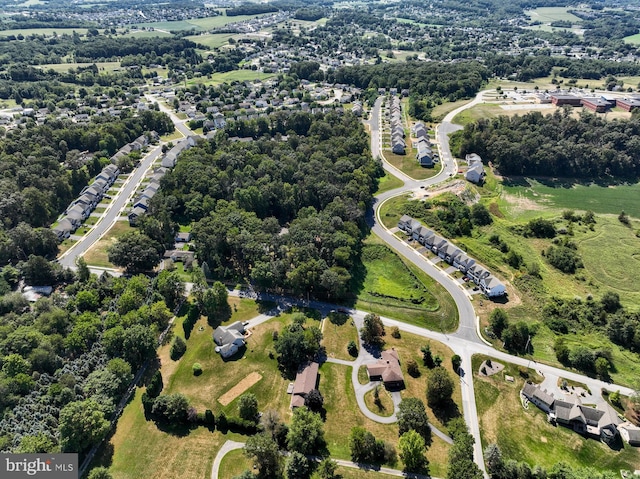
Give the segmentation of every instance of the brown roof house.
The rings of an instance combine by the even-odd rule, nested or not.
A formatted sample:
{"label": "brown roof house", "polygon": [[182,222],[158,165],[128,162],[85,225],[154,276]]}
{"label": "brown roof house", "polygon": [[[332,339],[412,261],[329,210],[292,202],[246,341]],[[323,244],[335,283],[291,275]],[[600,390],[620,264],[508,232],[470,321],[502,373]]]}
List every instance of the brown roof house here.
{"label": "brown roof house", "polygon": [[311,390],[316,389],[318,377],[319,364],[316,362],[311,362],[307,364],[297,373],[293,388],[291,400],[291,408],[302,407],[305,403],[305,399]]}
{"label": "brown roof house", "polygon": [[367,367],[367,371],[370,381],[382,381],[387,389],[402,389],[404,386],[404,377],[400,365],[399,357],[397,351],[393,349],[382,351],[381,358],[376,363],[368,364]]}

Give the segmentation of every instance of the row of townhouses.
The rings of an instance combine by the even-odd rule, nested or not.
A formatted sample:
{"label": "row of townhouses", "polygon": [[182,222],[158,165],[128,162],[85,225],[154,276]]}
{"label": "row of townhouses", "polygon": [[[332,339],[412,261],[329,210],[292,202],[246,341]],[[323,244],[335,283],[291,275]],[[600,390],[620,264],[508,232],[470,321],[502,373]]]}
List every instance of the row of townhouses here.
{"label": "row of townhouses", "polygon": [[401,115],[401,110],[400,99],[396,96],[391,96],[389,108],[391,143],[391,149],[394,154],[404,155],[405,153],[406,143],[404,139],[405,135]]}
{"label": "row of townhouses", "polygon": [[434,253],[439,257],[459,270],[472,280],[488,297],[496,297],[506,295],[506,290],[505,285],[494,276],[483,266],[478,263],[464,252],[448,241],[424,226],[418,221],[407,215],[403,215],[398,223],[398,227],[413,239]]}
{"label": "row of townhouses", "polygon": [[427,131],[427,127],[421,122],[417,122],[411,129],[413,137],[416,138],[416,158],[421,167],[433,167],[438,155],[433,152],[431,143],[430,142]]}

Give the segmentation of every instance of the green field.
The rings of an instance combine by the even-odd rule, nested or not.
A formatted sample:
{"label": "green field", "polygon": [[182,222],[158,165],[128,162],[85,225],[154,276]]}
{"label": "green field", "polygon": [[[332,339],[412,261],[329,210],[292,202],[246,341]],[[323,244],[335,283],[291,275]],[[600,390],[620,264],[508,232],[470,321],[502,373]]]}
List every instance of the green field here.
{"label": "green field", "polygon": [[325,349],[327,357],[332,358],[336,358],[346,360],[353,360],[356,359],[349,354],[347,348],[350,340],[358,344],[358,333],[352,319],[346,315],[341,313],[330,313],[323,321],[323,329],[322,327],[323,336],[322,345]]}
{"label": "green field", "polygon": [[273,77],[277,74],[269,73],[264,73],[256,71],[243,69],[241,70],[235,70],[227,72],[210,74],[210,77],[206,77],[194,78],[187,81],[187,85],[195,84],[216,85],[224,83],[231,83],[235,81],[242,82],[246,81],[265,80]]}
{"label": "green field", "polygon": [[[51,69],[59,73],[69,71],[70,69],[85,68],[94,65],[94,63],[62,63],[58,64],[49,64],[37,65],[36,68],[47,70]],[[97,66],[99,71],[105,71],[109,72],[121,69],[120,68],[120,62],[96,62],[95,65]]]}
{"label": "green field", "polygon": [[625,43],[638,44],[640,44],[640,33],[633,35],[624,38]]}
{"label": "green field", "polygon": [[512,182],[508,182],[503,187],[504,191],[508,194],[525,198],[534,202],[545,208],[562,209],[591,210],[596,213],[605,214],[619,214],[623,209],[628,215],[640,219],[640,183],[634,184],[625,184],[606,186],[601,186],[593,183],[585,185],[568,182],[564,184],[560,182],[543,181],[528,179],[517,179]]}
{"label": "green field", "polygon": [[564,7],[541,7],[533,10],[525,11],[525,13],[529,16],[531,21],[539,21],[546,23],[557,21],[568,21],[574,23],[581,23],[582,21],[580,18],[568,12],[568,8]]}
{"label": "green field", "polygon": [[398,188],[402,186],[403,182],[396,177],[392,175],[385,171],[385,175],[379,179],[378,188],[375,194],[380,194],[390,190]]}
{"label": "green field", "polygon": [[227,45],[230,38],[236,38],[240,35],[229,33],[219,33],[221,34],[216,34],[194,35],[186,37],[185,38],[194,42],[205,46],[210,49],[214,49],[219,47],[223,45]]}
{"label": "green field", "polygon": [[32,28],[30,29],[18,29],[6,30],[0,31],[0,36],[8,36],[13,35],[17,36],[21,34],[26,37],[30,35],[42,35],[47,37],[52,36],[56,33],[57,35],[61,35],[66,34],[71,35],[75,32],[81,35],[86,34],[88,28]]}
{"label": "green field", "polygon": [[381,243],[378,238],[373,236],[367,239],[363,254],[362,269],[358,269],[353,272],[357,297],[356,308],[368,311],[434,330],[454,331],[458,324],[457,309],[449,294],[437,282],[413,265],[403,260]]}
{"label": "green field", "polygon": [[117,221],[101,239],[88,250],[84,256],[85,261],[90,265],[101,267],[112,268],[116,267],[108,261],[107,248],[116,241],[116,239],[125,233],[134,230],[129,224],[128,221]]}
{"label": "green field", "polygon": [[138,30],[136,31],[129,31],[121,36],[127,37],[140,38],[163,37],[168,37],[173,35],[168,32],[160,30],[146,31]]}
{"label": "green field", "polygon": [[[501,449],[503,458],[526,462],[532,465],[539,464],[547,469],[562,460],[575,467],[593,467],[599,470],[610,470],[618,474],[620,469],[634,470],[640,468],[640,453],[637,449],[625,444],[623,449],[616,451],[611,449],[603,443],[592,439],[587,439],[568,429],[560,426],[555,427],[548,422],[545,414],[531,403],[526,411],[522,406],[518,395],[524,383],[521,371],[525,372],[534,382],[542,380],[534,370],[519,368],[511,364],[505,364],[505,370],[490,377],[480,377],[477,371],[485,357],[473,356],[473,375],[483,448],[492,443],[498,444]],[[515,382],[511,383],[505,381],[504,374],[508,374],[515,378]]]}
{"label": "green field", "polygon": [[205,31],[224,26],[230,23],[235,23],[259,17],[263,15],[242,15],[231,17],[224,15],[219,16],[193,19],[181,21],[155,22],[135,24],[138,27],[142,27],[158,29],[168,31],[179,31],[188,30]]}

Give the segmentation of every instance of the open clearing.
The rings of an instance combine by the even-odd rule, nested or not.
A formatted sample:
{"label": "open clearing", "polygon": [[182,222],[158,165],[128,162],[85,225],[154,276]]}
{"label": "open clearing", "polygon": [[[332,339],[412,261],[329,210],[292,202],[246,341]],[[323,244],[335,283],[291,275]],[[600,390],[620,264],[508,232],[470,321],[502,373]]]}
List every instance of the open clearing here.
{"label": "open clearing", "polygon": [[88,250],[84,256],[84,258],[88,265],[110,268],[116,267],[111,263],[108,260],[107,248],[113,244],[119,237],[126,233],[135,230],[125,221],[117,221],[114,224],[103,237]]}
{"label": "open clearing", "polygon": [[402,259],[388,248],[377,237],[371,236],[366,240],[361,268],[356,268],[353,273],[355,293],[358,299],[355,306],[359,309],[373,312],[385,316],[394,318],[429,329],[451,331],[456,329],[458,322],[458,316],[455,304],[450,296],[443,287],[412,264]]}
{"label": "open clearing", "polygon": [[[507,363],[504,371],[490,377],[481,377],[476,373],[485,356],[473,356],[474,381],[483,448],[492,443],[498,443],[504,458],[527,462],[531,465],[538,464],[548,468],[561,461],[576,467],[590,466],[600,470],[609,470],[618,473],[621,468],[634,470],[640,468],[640,451],[626,444],[620,451],[613,450],[601,442],[583,437],[566,428],[549,424],[545,414],[531,403],[526,411],[521,405],[519,394],[524,382],[521,371],[535,381],[542,380],[533,370],[529,370]],[[505,381],[504,373],[515,377],[515,382],[511,383]]]}
{"label": "open clearing", "polygon": [[240,35],[229,33],[221,33],[217,34],[193,35],[185,38],[194,42],[202,45],[210,49],[213,49],[228,44],[230,38],[236,39],[242,35]]}
{"label": "open clearing", "polygon": [[354,324],[352,319],[345,314],[339,313],[330,313],[323,321],[323,329],[322,327],[323,336],[322,345],[325,349],[327,357],[348,360],[354,359],[348,352],[347,347],[350,341],[352,341],[358,344],[358,336],[357,329]]}
{"label": "open clearing", "polygon": [[179,31],[188,30],[205,31],[224,26],[230,23],[240,22],[251,19],[258,18],[264,15],[242,15],[230,17],[223,15],[218,16],[192,19],[183,21],[152,22],[148,23],[140,23],[135,25],[138,27],[142,27],[151,28],[169,31]]}
{"label": "open clearing", "polygon": [[532,10],[524,11],[530,18],[531,21],[538,21],[546,23],[557,21],[567,21],[573,23],[581,23],[582,21],[580,18],[568,12],[568,8],[564,7],[542,7]]}
{"label": "open clearing", "polygon": [[224,406],[226,406],[256,383],[262,379],[262,376],[256,372],[252,372],[219,398],[218,402]]}
{"label": "open clearing", "polygon": [[625,43],[638,44],[640,44],[640,33],[633,35],[624,38]]}
{"label": "open clearing", "polygon": [[30,35],[42,35],[47,37],[54,36],[54,34],[60,35],[66,34],[71,36],[74,32],[83,35],[87,32],[88,28],[32,28],[28,29],[20,29],[4,30],[0,31],[0,36],[9,36],[13,35],[15,36],[22,35],[26,37]]}
{"label": "open clearing", "polygon": [[96,62],[94,63],[71,63],[49,64],[38,65],[35,67],[43,70],[47,70],[51,69],[59,73],[62,72],[66,72],[71,69],[84,68],[89,67],[95,64],[99,71],[105,71],[109,72],[121,69],[120,68],[120,62]]}

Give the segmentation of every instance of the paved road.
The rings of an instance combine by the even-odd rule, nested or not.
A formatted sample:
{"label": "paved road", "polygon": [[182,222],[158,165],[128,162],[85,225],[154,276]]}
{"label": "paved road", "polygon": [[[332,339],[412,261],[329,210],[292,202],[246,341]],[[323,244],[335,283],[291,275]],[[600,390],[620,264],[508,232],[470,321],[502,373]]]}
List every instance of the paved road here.
{"label": "paved road", "polygon": [[129,202],[143,178],[144,178],[156,159],[162,154],[162,147],[160,143],[144,157],[139,165],[130,175],[117,194],[113,196],[111,202],[104,213],[102,219],[97,222],[84,236],[62,255],[57,260],[62,266],[75,269],[75,264],[76,258],[85,254],[91,246],[99,240],[111,227],[118,219],[120,213],[128,208]]}
{"label": "paved road", "polygon": [[228,440],[222,445],[222,446],[214,459],[211,472],[211,479],[218,479],[220,466],[222,460],[226,454],[234,450],[241,449],[244,447],[244,443]]}
{"label": "paved road", "polygon": [[145,94],[145,98],[151,103],[158,103],[159,109],[162,112],[166,113],[172,120],[176,128],[182,135],[186,137],[194,135],[194,132],[185,125],[186,120],[181,120],[171,108],[167,107],[164,103],[160,102],[156,96],[149,94]]}

